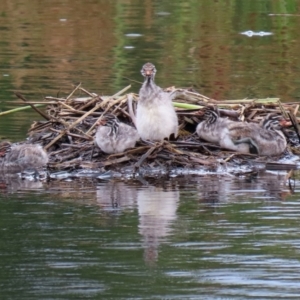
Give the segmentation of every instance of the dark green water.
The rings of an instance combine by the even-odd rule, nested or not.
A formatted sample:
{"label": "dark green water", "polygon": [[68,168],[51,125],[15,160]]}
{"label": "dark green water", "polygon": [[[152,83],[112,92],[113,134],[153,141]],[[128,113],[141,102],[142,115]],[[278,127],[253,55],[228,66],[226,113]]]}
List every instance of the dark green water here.
{"label": "dark green water", "polygon": [[167,181],[142,183],[138,182],[99,182],[53,183],[32,187],[29,192],[22,182],[14,185],[19,191],[12,194],[2,193],[0,200],[1,243],[0,250],[0,288],[3,299],[185,299],[214,298],[257,299],[299,298],[299,260],[300,238],[299,229],[300,211],[299,190],[291,191],[283,175],[269,173],[243,178],[232,178],[215,176],[194,178],[176,178]]}
{"label": "dark green water", "polygon": [[[284,299],[299,298],[300,292],[300,211],[299,180],[294,181],[294,188],[290,190],[284,174],[269,173],[237,178],[230,175],[219,176],[174,178],[165,181],[133,182],[89,180],[55,181],[48,183],[33,182],[5,178],[0,183],[0,299]],[[101,94],[113,94],[131,83],[131,92],[138,92],[141,80],[140,67],[147,61],[153,62],[158,70],[156,82],[161,86],[193,87],[203,94],[216,99],[239,99],[257,97],[280,97],[282,101],[299,101],[300,43],[299,37],[300,9],[298,1],[240,0],[217,1],[197,0],[157,1],[153,0],[23,1],[0,1],[0,107],[2,111],[19,106],[13,91],[19,91],[30,100],[42,100],[45,95],[64,95],[72,90],[72,84],[80,82],[87,90]],[[0,117],[0,138],[7,137],[14,141],[23,140],[31,123],[40,117],[34,112],[24,111]],[[272,34],[247,36],[240,33],[251,30],[255,33],[263,32]]]}
{"label": "dark green water", "polygon": [[[181,0],[172,1],[166,0],[121,0],[115,1],[101,0],[29,1],[19,0],[11,2],[7,0],[0,3],[0,59],[1,73],[0,108],[4,110],[15,107],[16,98],[12,92],[19,91],[29,100],[42,100],[45,95],[66,95],[73,89],[73,85],[79,82],[88,90],[103,95],[111,95],[131,84],[131,92],[138,92],[142,78],[140,71],[142,65],[147,61],[153,62],[157,68],[157,82],[160,86],[193,87],[203,94],[216,99],[232,99],[280,97],[282,101],[294,101],[299,99],[300,43],[298,36],[300,21],[298,0],[253,0],[249,1],[229,0],[225,1]],[[7,136],[15,140],[23,139],[32,121],[39,117],[35,112],[27,111],[1,117],[0,124],[0,136]],[[240,33],[247,31],[271,33],[271,35],[249,37]]]}

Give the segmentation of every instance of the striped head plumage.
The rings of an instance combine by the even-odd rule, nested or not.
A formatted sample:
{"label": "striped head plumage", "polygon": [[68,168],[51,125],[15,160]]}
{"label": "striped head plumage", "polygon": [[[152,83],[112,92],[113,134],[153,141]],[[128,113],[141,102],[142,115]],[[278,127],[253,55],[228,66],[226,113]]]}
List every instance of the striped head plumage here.
{"label": "striped head plumage", "polygon": [[281,130],[282,128],[281,123],[284,119],[282,116],[274,114],[268,114],[264,120],[263,120],[261,124],[264,129],[269,130]]}
{"label": "striped head plumage", "polygon": [[11,143],[7,141],[4,141],[0,143],[0,157],[4,157],[7,153],[11,151]]}
{"label": "striped head plumage", "polygon": [[203,119],[207,122],[205,123],[211,124],[215,123],[219,117],[219,112],[213,107],[207,107],[202,111],[204,112],[203,117]]}
{"label": "striped head plumage", "polygon": [[98,123],[98,125],[103,126],[109,127],[110,129],[110,130],[107,135],[112,137],[116,137],[118,134],[118,133],[120,122],[116,115],[111,114],[107,114],[102,117],[102,118]]}

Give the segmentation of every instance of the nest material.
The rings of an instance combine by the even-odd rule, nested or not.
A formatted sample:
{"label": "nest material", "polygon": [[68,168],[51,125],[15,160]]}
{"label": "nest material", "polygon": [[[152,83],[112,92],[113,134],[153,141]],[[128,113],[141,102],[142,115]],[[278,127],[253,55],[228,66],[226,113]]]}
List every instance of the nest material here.
{"label": "nest material", "polygon": [[[296,103],[288,103],[282,104],[279,99],[253,99],[218,101],[211,99],[191,90],[170,88],[165,91],[176,93],[176,104],[179,121],[179,138],[175,141],[166,141],[158,143],[152,143],[138,142],[136,147],[119,154],[109,155],[105,154],[95,146],[94,139],[97,121],[106,113],[116,114],[122,122],[133,125],[132,121],[128,112],[128,96],[133,97],[135,105],[139,95],[131,94],[124,94],[130,86],[112,96],[99,96],[86,90],[79,84],[67,97],[47,97],[41,102],[29,102],[21,94],[16,95],[31,106],[44,117],[45,121],[34,122],[29,131],[29,142],[42,144],[49,154],[49,167],[53,170],[73,170],[79,168],[87,168],[120,169],[125,166],[130,166],[136,169],[143,165],[152,168],[161,167],[175,168],[179,167],[190,168],[196,168],[200,167],[214,168],[221,163],[226,163],[230,161],[238,163],[253,161],[262,161],[266,162],[266,158],[226,151],[213,144],[202,141],[195,135],[195,129],[201,118],[196,112],[205,106],[212,105],[219,107],[221,116],[227,116],[231,119],[250,122],[258,122],[270,112],[282,113],[287,119],[288,115],[293,122],[295,130],[292,135],[299,135],[296,115],[300,106]],[[41,111],[34,105],[38,103],[47,104],[46,112]]]}

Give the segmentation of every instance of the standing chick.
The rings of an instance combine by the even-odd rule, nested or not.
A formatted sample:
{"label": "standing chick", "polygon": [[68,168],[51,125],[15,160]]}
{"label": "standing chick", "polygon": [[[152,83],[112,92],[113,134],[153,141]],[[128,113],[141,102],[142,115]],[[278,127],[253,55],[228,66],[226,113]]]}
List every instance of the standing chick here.
{"label": "standing chick", "polygon": [[172,133],[176,139],[178,132],[178,120],[172,101],[170,94],[165,92],[155,84],[154,80],[156,72],[155,66],[151,63],[146,63],[142,68],[141,73],[144,77],[144,82],[139,92],[139,100],[137,105],[136,120],[136,124],[137,130],[141,138],[145,140],[157,141],[161,141],[165,139],[169,139]]}

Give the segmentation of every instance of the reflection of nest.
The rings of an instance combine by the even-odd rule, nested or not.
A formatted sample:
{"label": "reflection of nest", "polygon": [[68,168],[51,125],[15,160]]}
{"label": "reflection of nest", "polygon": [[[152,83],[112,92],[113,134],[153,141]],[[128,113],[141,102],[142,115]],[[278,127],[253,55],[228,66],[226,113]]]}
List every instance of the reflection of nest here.
{"label": "reflection of nest", "polygon": [[[44,103],[48,105],[45,113],[34,107],[46,120],[33,123],[29,131],[29,142],[42,144],[48,152],[50,161],[49,165],[51,169],[61,170],[65,169],[90,168],[104,168],[113,169],[129,167],[133,170],[142,166],[152,169],[161,168],[168,170],[180,167],[187,168],[200,168],[214,171],[220,162],[238,164],[262,159],[256,156],[223,151],[216,145],[200,141],[198,137],[194,134],[196,126],[201,120],[201,116],[196,112],[204,106],[211,105],[219,107],[221,116],[226,116],[234,120],[253,122],[258,122],[270,112],[285,113],[285,111],[296,120],[295,115],[299,105],[291,103],[281,104],[279,99],[267,99],[253,100],[219,101],[214,100],[189,90],[177,90],[176,104],[179,120],[179,139],[173,142],[150,143],[138,142],[137,146],[122,153],[111,155],[104,154],[94,146],[95,125],[105,112],[117,115],[122,122],[133,124],[128,113],[127,100],[128,95],[122,95],[126,89],[110,97],[99,96],[89,92],[78,85],[67,97],[46,97]],[[74,97],[77,92],[84,93],[88,97]],[[38,102],[32,103],[26,101],[29,105],[33,106]],[[17,94],[18,97],[25,101],[22,95]],[[131,95],[137,101],[138,95]],[[175,89],[169,89],[171,93]],[[291,133],[295,137],[295,131]]]}

